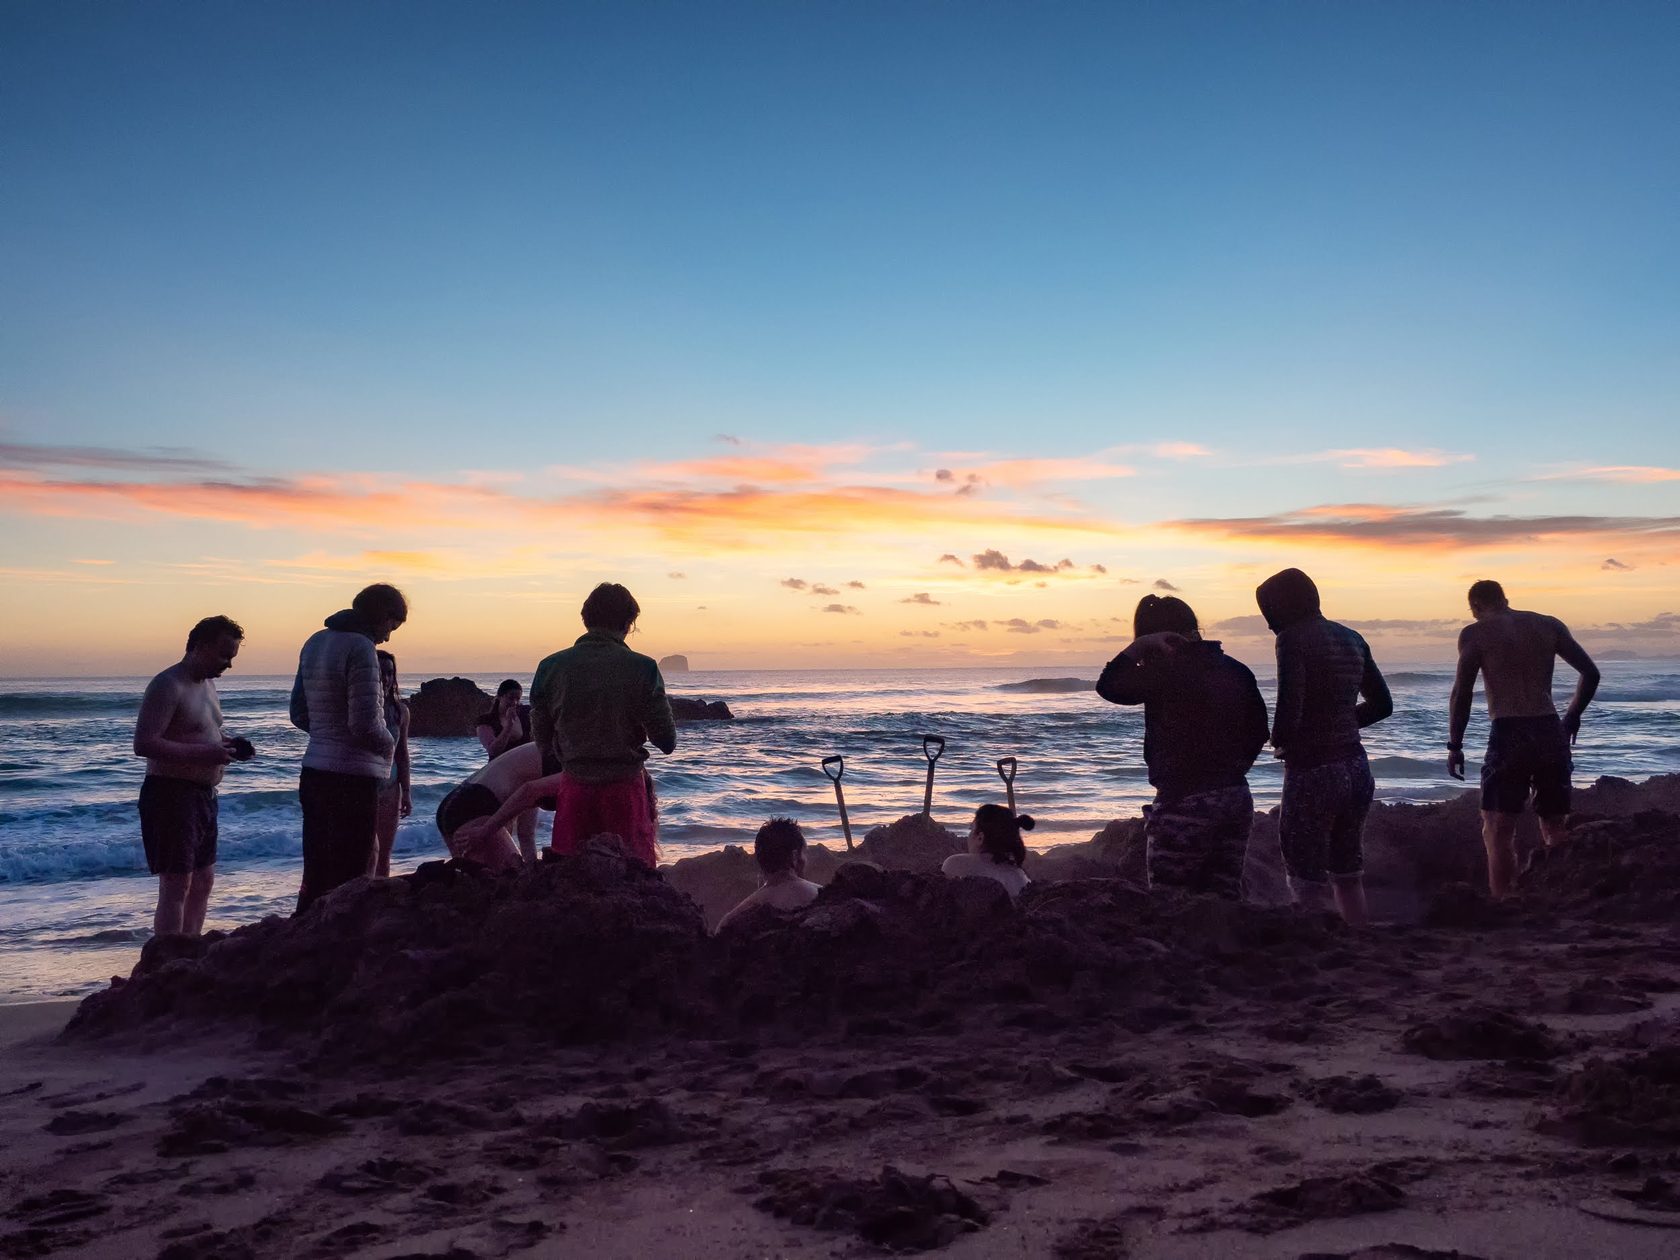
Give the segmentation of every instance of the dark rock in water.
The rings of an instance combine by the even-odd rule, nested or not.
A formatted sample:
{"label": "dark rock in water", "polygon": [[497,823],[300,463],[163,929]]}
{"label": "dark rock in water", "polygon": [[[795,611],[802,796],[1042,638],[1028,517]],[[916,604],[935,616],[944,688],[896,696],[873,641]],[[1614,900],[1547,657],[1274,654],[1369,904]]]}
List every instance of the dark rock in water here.
{"label": "dark rock in water", "polygon": [[422,684],[419,690],[408,697],[410,716],[409,735],[423,737],[454,737],[475,735],[478,717],[491,709],[494,698],[472,681],[461,677],[431,679]]}
{"label": "dark rock in water", "polygon": [[857,850],[861,856],[881,866],[896,870],[937,871],[947,856],[966,851],[965,838],[939,824],[926,814],[914,814],[903,817],[891,824],[874,828],[867,833]]}
{"label": "dark rock in water", "polygon": [[766,1191],[753,1204],[761,1211],[819,1230],[854,1233],[873,1246],[896,1253],[937,1249],[990,1223],[988,1214],[972,1197],[958,1190],[943,1176],[913,1177],[887,1165],[877,1177],[865,1180],[844,1177],[818,1169],[767,1170],[759,1174],[758,1185]]}
{"label": "dark rock in water", "polygon": [[674,718],[680,721],[707,720],[732,720],[734,716],[724,701],[706,701],[702,699],[685,697],[669,697]]}
{"label": "dark rock in water", "polygon": [[1611,1059],[1594,1059],[1565,1078],[1556,1089],[1553,1110],[1537,1124],[1541,1131],[1591,1145],[1680,1145],[1680,1040],[1645,1052]]}
{"label": "dark rock in water", "polygon": [[658,658],[658,668],[665,674],[687,673],[691,669],[687,656],[680,654],[673,654]]}
{"label": "dark rock in water", "polygon": [[1564,1053],[1565,1044],[1545,1025],[1521,1019],[1507,1012],[1490,1009],[1474,1009],[1454,1013],[1410,1027],[1403,1035],[1402,1044],[1408,1052],[1439,1060],[1488,1059],[1554,1059]]}

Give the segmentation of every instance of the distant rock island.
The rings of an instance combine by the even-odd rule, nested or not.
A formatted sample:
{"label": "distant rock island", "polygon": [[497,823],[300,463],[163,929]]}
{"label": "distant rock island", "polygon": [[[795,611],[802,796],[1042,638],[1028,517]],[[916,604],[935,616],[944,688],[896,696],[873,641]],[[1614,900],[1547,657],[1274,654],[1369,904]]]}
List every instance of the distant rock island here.
{"label": "distant rock island", "polygon": [[689,673],[690,667],[688,659],[685,655],[675,654],[659,658],[658,665],[662,673]]}
{"label": "distant rock island", "polygon": [[1065,693],[1089,691],[1095,688],[1095,681],[1073,677],[1058,677],[1056,678],[1042,678],[999,684],[996,689],[1015,692],[1038,693]]}

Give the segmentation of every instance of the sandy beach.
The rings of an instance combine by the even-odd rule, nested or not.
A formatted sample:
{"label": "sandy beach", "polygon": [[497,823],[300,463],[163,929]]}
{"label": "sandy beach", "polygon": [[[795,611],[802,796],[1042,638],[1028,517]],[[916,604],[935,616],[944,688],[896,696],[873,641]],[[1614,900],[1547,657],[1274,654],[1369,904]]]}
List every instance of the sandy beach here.
{"label": "sandy beach", "polygon": [[[670,885],[704,878],[636,873],[605,850],[502,882],[441,868],[339,891],[306,936],[298,923],[271,919],[204,947],[152,949],[137,978],[88,1000],[67,1036],[70,1003],[2,1007],[3,1256],[211,1258],[250,1256],[827,1256],[929,1250],[951,1257],[1670,1257],[1680,1234],[1680,968],[1675,902],[1680,853],[1671,782],[1599,789],[1567,849],[1541,859],[1514,905],[1493,906],[1468,885],[1426,889],[1422,922],[1358,933],[1286,910],[1148,893],[1115,876],[1038,882],[1016,909],[982,881],[947,881],[921,871],[940,841],[918,820],[898,829],[897,870],[850,866],[793,922],[760,915],[722,938],[706,938],[700,909]],[[1094,842],[1063,861],[1114,865],[1113,847]],[[1420,808],[1406,834],[1427,835],[1445,806]]]}

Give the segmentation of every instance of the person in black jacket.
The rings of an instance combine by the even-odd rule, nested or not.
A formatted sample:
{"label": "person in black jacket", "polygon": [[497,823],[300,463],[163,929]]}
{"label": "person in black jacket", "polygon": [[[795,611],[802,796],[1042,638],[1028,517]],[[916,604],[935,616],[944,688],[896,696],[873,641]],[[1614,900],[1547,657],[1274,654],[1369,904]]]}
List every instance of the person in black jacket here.
{"label": "person in black jacket", "polygon": [[1268,732],[1267,711],[1251,670],[1223,652],[1218,642],[1202,640],[1193,610],[1181,599],[1148,595],[1141,600],[1134,615],[1134,641],[1106,665],[1096,686],[1097,693],[1114,704],[1145,705],[1144,757],[1157,798],[1144,810],[1149,882],[1241,900],[1243,867],[1254,806],[1245,775],[1264,745]]}
{"label": "person in black jacket", "polygon": [[1268,578],[1256,591],[1257,603],[1275,637],[1278,685],[1272,742],[1286,769],[1278,820],[1282,853],[1296,901],[1310,908],[1328,910],[1333,905],[1351,926],[1363,926],[1368,919],[1363,883],[1362,830],[1374,796],[1374,782],[1359,731],[1393,714],[1391,694],[1361,635],[1322,616],[1318,588],[1306,573],[1290,568]]}

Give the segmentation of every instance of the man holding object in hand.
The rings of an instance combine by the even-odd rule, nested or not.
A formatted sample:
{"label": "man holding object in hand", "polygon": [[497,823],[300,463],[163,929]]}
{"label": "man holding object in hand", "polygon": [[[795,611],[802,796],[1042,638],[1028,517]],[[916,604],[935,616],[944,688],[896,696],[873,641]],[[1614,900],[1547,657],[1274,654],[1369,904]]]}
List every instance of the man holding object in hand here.
{"label": "man holding object in hand", "polygon": [[[1467,595],[1474,622],[1460,632],[1457,672],[1450,702],[1448,769],[1453,778],[1464,779],[1463,737],[1470,715],[1478,672],[1483,676],[1492,728],[1481,774],[1483,834],[1490,892],[1497,899],[1509,895],[1516,876],[1515,829],[1531,795],[1547,849],[1564,840],[1570,805],[1572,762],[1570,748],[1578,735],[1581,719],[1600,682],[1600,671],[1560,620],[1540,613],[1512,609],[1499,582],[1482,579],[1471,586]],[[1574,697],[1560,720],[1552,699],[1553,658],[1560,657],[1580,674]]]}

